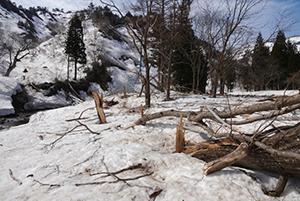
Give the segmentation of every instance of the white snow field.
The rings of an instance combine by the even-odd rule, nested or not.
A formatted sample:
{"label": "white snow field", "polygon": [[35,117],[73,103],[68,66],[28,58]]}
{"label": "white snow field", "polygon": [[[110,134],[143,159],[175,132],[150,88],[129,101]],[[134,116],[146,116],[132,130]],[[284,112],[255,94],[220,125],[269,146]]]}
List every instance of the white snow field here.
{"label": "white snow field", "polygon": [[[278,175],[265,172],[248,170],[235,167],[229,167],[211,175],[205,176],[202,172],[205,163],[188,155],[175,153],[175,132],[180,119],[173,117],[167,117],[150,121],[146,125],[132,126],[140,116],[139,111],[140,105],[144,103],[144,97],[137,97],[136,93],[131,93],[128,98],[122,99],[120,94],[107,95],[103,99],[109,101],[113,99],[119,104],[104,109],[108,123],[100,124],[96,114],[95,105],[92,99],[84,102],[79,105],[39,112],[31,116],[29,123],[0,131],[0,200],[123,200],[189,201],[196,200],[231,200],[253,200],[257,201],[276,200],[299,200],[300,184],[300,179],[290,179],[282,196],[278,198],[269,197],[263,194],[261,187],[272,188],[276,185]],[[155,92],[152,96],[152,108],[145,110],[145,114],[172,109],[187,111],[199,111],[200,106],[205,106],[221,110],[228,108],[228,102],[232,104],[249,105],[265,97],[255,96],[234,96],[211,98],[207,96],[187,94],[172,93],[173,101],[163,102],[164,94]],[[207,137],[201,128],[195,124],[184,119],[185,139],[197,142],[204,141]],[[296,123],[299,115],[299,111],[295,114],[286,116],[275,121],[275,125]],[[237,128],[242,131],[250,133],[259,127],[259,123]],[[125,170],[118,174],[108,174],[139,164],[143,165],[139,168]],[[158,191],[162,191],[156,198],[150,198],[152,194]],[[243,171],[256,175],[257,182]],[[293,94],[298,92],[288,90],[287,94]],[[136,178],[125,182],[121,179]],[[81,117],[78,121],[73,119]]]}

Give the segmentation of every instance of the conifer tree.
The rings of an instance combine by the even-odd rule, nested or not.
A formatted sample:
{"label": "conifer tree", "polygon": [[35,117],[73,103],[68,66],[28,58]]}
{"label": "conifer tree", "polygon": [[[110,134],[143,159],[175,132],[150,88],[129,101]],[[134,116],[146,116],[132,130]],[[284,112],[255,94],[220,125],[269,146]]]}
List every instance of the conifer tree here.
{"label": "conifer tree", "polygon": [[287,70],[288,66],[288,58],[289,56],[288,49],[284,32],[281,30],[279,30],[271,54],[276,63],[276,67],[278,71],[276,86],[277,89],[284,89],[286,84],[286,81],[288,74]]}
{"label": "conifer tree", "polygon": [[70,24],[67,38],[65,42],[66,44],[65,48],[65,52],[70,60],[74,62],[75,68],[74,80],[78,79],[77,78],[77,63],[82,64],[86,64],[87,60],[86,61],[86,56],[85,49],[86,51],[85,45],[83,39],[83,30],[82,23],[78,15],[76,13],[73,18],[70,20]]}
{"label": "conifer tree", "polygon": [[256,42],[253,52],[252,59],[252,66],[251,71],[249,74],[249,78],[252,82],[252,86],[254,90],[265,90],[267,87],[268,82],[269,84],[270,79],[274,79],[270,76],[272,76],[273,72],[270,65],[270,55],[269,48],[265,46],[265,44],[261,33],[259,33]]}
{"label": "conifer tree", "polygon": [[300,70],[300,55],[297,49],[296,44],[294,44],[289,41],[287,42],[288,54],[288,69],[287,69],[289,77],[295,73]]}
{"label": "conifer tree", "polygon": [[207,75],[207,64],[204,57],[202,50],[203,43],[196,37],[194,32],[192,28],[192,23],[190,17],[190,8],[192,1],[190,0],[183,0],[180,4],[178,8],[177,14],[176,31],[176,44],[174,48],[173,65],[173,85],[179,85],[185,91],[191,91],[195,92],[200,91],[203,93],[205,92],[206,81]]}

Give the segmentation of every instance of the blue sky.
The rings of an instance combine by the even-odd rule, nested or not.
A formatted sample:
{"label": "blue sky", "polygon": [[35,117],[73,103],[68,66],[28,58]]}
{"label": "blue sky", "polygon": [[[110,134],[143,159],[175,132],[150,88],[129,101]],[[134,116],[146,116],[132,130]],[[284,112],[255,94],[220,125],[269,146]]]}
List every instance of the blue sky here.
{"label": "blue sky", "polygon": [[286,20],[290,21],[285,23],[288,23],[292,21],[295,23],[285,32],[285,33],[287,37],[298,35],[300,35],[300,1],[298,0],[269,0],[270,5],[272,5],[271,11],[275,14],[278,13],[278,14],[282,13],[286,9],[286,16],[288,19]]}
{"label": "blue sky", "polygon": [[[296,35],[300,35],[300,0],[265,0],[266,4],[262,3],[261,6],[264,6],[264,10],[260,17],[258,21],[265,25],[265,26],[257,28],[257,31],[261,31],[263,33],[263,37],[266,38],[270,35],[271,29],[275,22],[274,19],[277,18],[285,11],[285,16],[287,20],[281,24],[285,25],[289,24],[292,20],[293,21],[297,22],[286,31],[285,32],[286,37],[288,37]],[[72,10],[79,10],[85,8],[92,2],[96,5],[101,3],[99,0],[37,0],[12,0],[14,3],[15,1],[17,5],[21,5],[25,7],[29,7],[31,6],[38,7],[36,6],[48,7],[49,9],[56,8],[64,8],[65,11]],[[116,3],[120,4],[130,0],[115,0]],[[217,0],[209,0],[212,1],[219,1]],[[197,1],[202,1],[200,0],[194,0]]]}

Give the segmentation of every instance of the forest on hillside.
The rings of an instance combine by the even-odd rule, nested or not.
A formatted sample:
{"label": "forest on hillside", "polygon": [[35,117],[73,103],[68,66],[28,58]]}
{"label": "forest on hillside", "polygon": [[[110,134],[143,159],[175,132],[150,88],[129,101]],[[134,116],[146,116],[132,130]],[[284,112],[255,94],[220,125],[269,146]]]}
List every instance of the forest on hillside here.
{"label": "forest on hillside", "polygon": [[[135,72],[140,77],[143,84],[146,100],[146,105],[150,106],[150,87],[166,92],[166,100],[170,99],[170,89],[183,92],[208,93],[215,97],[217,93],[223,94],[235,88],[241,88],[249,91],[256,90],[268,90],[299,89],[299,81],[298,72],[300,68],[300,55],[296,46],[285,37],[285,25],[280,24],[282,19],[276,25],[273,32],[268,39],[263,39],[261,33],[255,36],[252,25],[247,23],[255,18],[257,14],[255,7],[262,1],[258,0],[236,1],[231,5],[227,0],[223,6],[205,5],[195,14],[191,13],[192,0],[173,1],[169,0],[162,1],[152,0],[146,0],[130,5],[130,11],[125,13],[111,1],[100,1],[105,5],[96,7],[91,3],[87,9],[76,12],[79,20],[79,31],[77,35],[83,35],[81,21],[92,20],[95,27],[109,39],[120,41],[131,41],[135,50],[140,56],[140,66],[146,69],[145,73]],[[19,21],[17,26],[26,32],[21,35],[13,32],[0,40],[0,52],[3,58],[7,58],[5,66],[6,70],[1,69],[7,77],[22,59],[30,54],[30,50],[36,47],[42,41],[35,38],[35,24],[30,20],[40,12],[52,13],[43,7],[25,9],[21,5],[17,8],[14,4],[2,3],[6,8],[23,16],[26,14],[26,21]],[[109,59],[99,56],[89,63],[94,63],[86,69],[87,74],[86,81],[99,82],[105,91],[111,79],[106,69],[112,64]],[[81,56],[75,57],[66,50],[77,48],[72,47],[68,48],[67,37],[64,43],[66,47],[64,52],[68,55],[70,62],[74,62],[76,70],[78,60],[82,65],[86,64],[85,51],[91,45],[81,42],[82,49]],[[63,25],[56,21],[55,16],[51,14],[53,19],[47,25],[53,36],[65,30],[72,30],[71,24]],[[127,31],[126,37],[117,30],[121,27],[125,27]],[[154,77],[150,75],[150,69],[156,69],[158,74]],[[273,47],[266,45],[273,39]],[[56,9],[52,12],[63,12],[63,10]],[[72,40],[76,45],[80,39]],[[4,34],[4,28],[0,27],[0,31]],[[256,42],[249,40],[256,37]]]}

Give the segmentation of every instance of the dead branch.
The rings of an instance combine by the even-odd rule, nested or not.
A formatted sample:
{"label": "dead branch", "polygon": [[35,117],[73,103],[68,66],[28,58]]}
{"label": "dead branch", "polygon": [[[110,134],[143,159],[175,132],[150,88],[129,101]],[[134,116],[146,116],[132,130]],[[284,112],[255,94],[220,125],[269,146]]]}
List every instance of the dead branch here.
{"label": "dead branch", "polygon": [[[232,139],[238,140],[241,142],[253,143],[254,144],[258,147],[266,151],[272,155],[273,156],[286,158],[285,157],[292,159],[295,159],[300,161],[300,154],[288,151],[288,149],[283,151],[272,148],[276,136],[272,136],[273,138],[269,141],[274,141],[270,143],[268,143],[272,146],[267,145],[262,142],[258,141],[253,137],[255,137],[259,136],[259,134],[253,135],[255,136],[239,135],[234,135],[231,133],[223,135],[227,137],[227,138]],[[281,131],[279,138],[276,142],[284,139],[285,136],[285,138],[290,137],[289,131],[290,132],[298,134],[299,132],[299,138],[300,136],[300,124],[297,124],[289,130],[285,131],[288,133],[282,132]],[[230,126],[228,124],[224,122],[221,118],[217,116],[217,114],[210,110],[209,110],[214,117],[221,123],[226,126]],[[264,133],[264,137],[267,134],[271,134],[268,131]],[[264,141],[266,141],[271,138],[264,138],[263,142]],[[300,146],[300,144],[296,144],[295,146]],[[293,140],[297,141],[297,137]],[[273,131],[273,129],[270,130]],[[282,135],[283,137],[280,136]]]}
{"label": "dead branch", "polygon": [[144,168],[140,162],[139,164],[130,166],[126,168],[124,168],[120,170],[113,172],[105,172],[95,173],[91,173],[90,176],[93,176],[101,174],[105,174],[104,178],[105,177],[106,177],[110,175],[111,174],[117,174],[121,173],[125,171],[137,169],[142,168]]}
{"label": "dead branch", "polygon": [[84,100],[76,91],[71,84],[72,83],[68,83],[68,84],[70,88],[72,92],[73,90],[73,92],[77,98],[78,98],[82,101],[84,101]]}
{"label": "dead branch", "polygon": [[84,110],[83,110],[79,116],[80,117],[72,119],[64,120],[68,122],[72,121],[76,121],[84,119],[88,119],[86,118],[82,118],[83,113],[87,111],[87,110],[91,110],[95,108],[88,108]]}
{"label": "dead branch", "polygon": [[92,131],[87,125],[82,123],[83,122],[77,121],[80,125],[81,126],[85,127],[89,132],[93,134],[100,135],[100,133],[98,132]]}
{"label": "dead branch", "polygon": [[114,98],[111,98],[113,99],[109,101],[105,100],[104,99],[104,103],[107,104],[105,105],[109,107],[115,105],[119,103],[118,101],[114,101]]}
{"label": "dead branch", "polygon": [[22,181],[17,178],[13,175],[13,173],[11,169],[9,169],[9,173],[12,179],[16,181],[16,183],[17,181],[19,185],[22,185]]}
{"label": "dead branch", "polygon": [[248,144],[244,142],[240,144],[236,150],[225,156],[217,159],[206,164],[206,166],[204,169],[204,174],[208,175],[209,174],[213,173],[231,165],[247,156]]}
{"label": "dead branch", "polygon": [[[128,71],[135,74],[139,76],[143,85],[143,87],[146,83],[146,79],[141,73],[133,71]],[[163,86],[162,88],[160,85],[156,85],[151,82],[150,81],[150,85],[159,91],[164,92]],[[154,81],[158,83],[155,78]]]}
{"label": "dead branch", "polygon": [[[106,171],[107,172],[94,173],[90,175],[92,176],[102,174],[104,174],[105,175],[101,178],[110,176],[114,178],[116,180],[110,181],[102,181],[96,182],[78,183],[74,185],[76,186],[95,185],[101,185],[107,183],[111,184],[114,183],[123,182],[129,185],[127,182],[130,181],[135,180],[152,175],[155,172],[145,173],[145,174],[134,177],[125,178],[121,178],[118,176],[117,175],[123,172],[141,168],[144,169],[144,167],[140,164],[130,166],[114,172],[110,172],[108,169],[107,165],[103,162],[103,164],[105,165]],[[103,158],[102,160],[103,161]]]}
{"label": "dead branch", "polygon": [[61,187],[61,185],[59,184],[49,184],[43,183],[35,179],[33,180],[42,186],[56,187]]}
{"label": "dead branch", "polygon": [[49,146],[54,147],[57,142],[63,138],[68,134],[72,132],[76,129],[82,126],[86,128],[87,130],[93,134],[99,135],[102,133],[92,131],[88,126],[77,120],[77,123],[80,124],[76,126],[62,134],[59,135],[61,136],[52,142],[46,145],[47,148]]}
{"label": "dead branch", "polygon": [[270,112],[272,113],[266,114],[262,114],[258,116],[254,117],[241,121],[230,121],[231,124],[236,125],[241,125],[251,123],[262,120],[270,119],[281,115],[289,113],[298,109],[300,109],[300,104],[296,104],[288,107],[282,108],[281,110],[275,111]]}
{"label": "dead branch", "polygon": [[[278,99],[272,102],[267,102],[255,104],[249,106],[236,108],[222,112],[216,111],[216,113],[219,117],[223,119],[230,118],[234,117],[238,115],[248,114],[252,114],[256,112],[264,111],[277,110],[281,110],[282,108],[291,106],[296,104],[300,104],[300,96],[298,93],[297,95],[284,97]],[[215,118],[208,110],[207,112],[203,112],[196,115],[193,115],[189,117],[190,122],[191,121],[200,121],[205,118],[211,119],[215,119]]]}
{"label": "dead branch", "polygon": [[191,121],[200,122],[204,119],[208,119],[217,120],[216,115],[222,119],[232,118],[239,115],[252,114],[256,112],[269,111],[273,110],[274,111],[266,115],[261,115],[252,119],[243,121],[230,121],[230,125],[239,125],[253,122],[255,121],[274,117],[288,113],[300,108],[300,94],[295,95],[283,97],[271,102],[267,102],[254,104],[249,106],[235,108],[221,112],[217,111],[214,111],[215,115],[209,111],[202,111],[198,112],[192,111],[187,112],[171,110],[158,112],[153,114],[145,115],[139,119],[134,123],[137,125],[144,125],[148,121],[159,118],[169,116],[180,117],[181,115]]}
{"label": "dead branch", "polygon": [[126,178],[120,178],[116,176],[113,177],[117,179],[113,181],[106,181],[94,182],[80,183],[76,183],[75,186],[79,186],[92,185],[99,185],[107,183],[112,184],[112,183],[123,182],[127,184],[128,181],[137,180],[141,178],[149,176],[153,174],[155,172],[152,172],[148,173],[134,177]]}
{"label": "dead branch", "polygon": [[135,122],[136,125],[143,125],[148,121],[159,118],[163,117],[170,116],[180,117],[182,115],[183,117],[187,117],[191,115],[194,112],[187,112],[171,110],[167,110],[169,111],[163,111],[147,115],[143,115],[143,117],[142,117]]}

